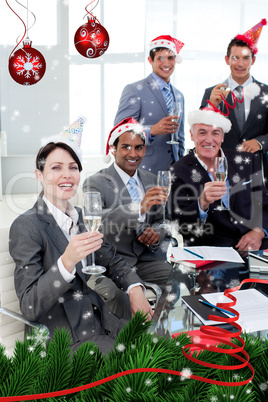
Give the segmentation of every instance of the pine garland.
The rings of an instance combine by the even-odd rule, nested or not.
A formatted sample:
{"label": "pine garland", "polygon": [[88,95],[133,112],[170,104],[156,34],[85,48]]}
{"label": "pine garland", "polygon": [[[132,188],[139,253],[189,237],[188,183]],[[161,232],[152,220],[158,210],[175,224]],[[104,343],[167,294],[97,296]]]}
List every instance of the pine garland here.
{"label": "pine garland", "polygon": [[[183,333],[174,339],[157,336],[149,332],[150,324],[139,311],[117,337],[114,348],[107,356],[102,355],[96,345],[89,342],[82,345],[74,354],[70,353],[70,342],[69,335],[63,330],[56,331],[54,338],[45,344],[40,335],[34,333],[22,342],[17,342],[12,359],[6,356],[4,347],[0,344],[0,397],[36,394],[74,388],[79,386],[97,381],[123,371],[138,368],[158,368],[179,371],[188,370],[196,375],[223,381],[241,381],[241,378],[250,378],[250,370],[246,367],[240,370],[218,370],[202,366],[188,360],[182,353],[182,347],[190,343],[187,334]],[[44,401],[96,402],[102,401],[113,402],[127,401],[178,402],[236,401],[251,402],[268,401],[268,339],[260,339],[244,333],[242,337],[245,341],[245,349],[250,357],[250,362],[256,371],[252,382],[244,386],[233,387],[227,386],[219,386],[178,376],[153,372],[142,372],[126,375],[89,389],[62,397],[42,399]],[[224,365],[237,364],[234,358],[226,354],[217,354],[215,359],[215,353],[210,351],[203,351],[197,356],[203,361]],[[226,344],[220,346],[229,348]]]}

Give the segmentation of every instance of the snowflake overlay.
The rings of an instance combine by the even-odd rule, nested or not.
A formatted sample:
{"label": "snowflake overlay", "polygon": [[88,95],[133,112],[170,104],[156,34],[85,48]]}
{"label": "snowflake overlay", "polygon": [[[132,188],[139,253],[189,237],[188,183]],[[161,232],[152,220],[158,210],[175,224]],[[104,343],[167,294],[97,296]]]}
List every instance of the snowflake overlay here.
{"label": "snowflake overlay", "polygon": [[23,56],[18,56],[16,60],[13,65],[16,70],[17,74],[17,75],[21,76],[22,75],[27,79],[31,78],[32,76],[37,78],[39,74],[39,70],[43,67],[42,63],[40,63],[40,57],[38,56],[34,56],[34,58],[31,54],[26,52],[25,57]]}

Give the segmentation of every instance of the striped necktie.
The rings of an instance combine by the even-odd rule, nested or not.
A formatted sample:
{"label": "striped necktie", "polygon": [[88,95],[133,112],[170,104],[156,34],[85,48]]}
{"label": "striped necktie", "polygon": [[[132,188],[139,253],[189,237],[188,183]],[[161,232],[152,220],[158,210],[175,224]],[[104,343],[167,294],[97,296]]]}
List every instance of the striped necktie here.
{"label": "striped necktie", "polygon": [[[242,131],[244,125],[245,119],[245,113],[244,106],[244,102],[241,103],[237,102],[236,105],[235,109],[234,109],[237,122],[240,129]],[[238,86],[234,89],[236,89],[238,93],[237,99],[242,100],[242,95],[243,86]]]}
{"label": "striped necktie", "polygon": [[128,182],[129,186],[130,186],[129,191],[128,189],[131,198],[133,202],[139,202],[140,200],[139,194],[137,188],[137,180],[136,182],[135,178],[131,177]]}
{"label": "striped necktie", "polygon": [[172,109],[173,103],[173,96],[171,91],[171,87],[168,85],[167,84],[164,88],[165,92],[165,100],[166,104],[169,114],[170,114]]}

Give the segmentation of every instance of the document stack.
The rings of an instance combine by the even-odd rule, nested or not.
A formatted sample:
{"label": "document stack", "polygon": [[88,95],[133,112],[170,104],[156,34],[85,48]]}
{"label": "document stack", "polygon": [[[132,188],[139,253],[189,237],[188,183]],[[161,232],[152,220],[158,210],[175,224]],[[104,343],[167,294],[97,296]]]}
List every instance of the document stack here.
{"label": "document stack", "polygon": [[268,256],[264,254],[264,252],[260,250],[261,251],[253,251],[248,253],[249,262],[250,278],[261,279],[268,280]]}

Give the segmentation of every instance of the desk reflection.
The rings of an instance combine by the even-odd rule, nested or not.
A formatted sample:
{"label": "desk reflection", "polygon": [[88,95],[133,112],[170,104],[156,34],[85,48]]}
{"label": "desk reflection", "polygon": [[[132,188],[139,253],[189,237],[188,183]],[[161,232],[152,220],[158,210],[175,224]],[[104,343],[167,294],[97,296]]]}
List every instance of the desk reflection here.
{"label": "desk reflection", "polygon": [[170,336],[175,333],[192,330],[199,328],[202,324],[185,306],[181,300],[181,296],[218,292],[222,292],[227,288],[231,288],[239,285],[241,281],[249,277],[248,263],[243,264],[230,263],[216,261],[206,265],[199,269],[189,266],[185,263],[174,263],[173,268],[166,287],[157,306],[154,313],[152,325],[154,332],[162,336]]}

